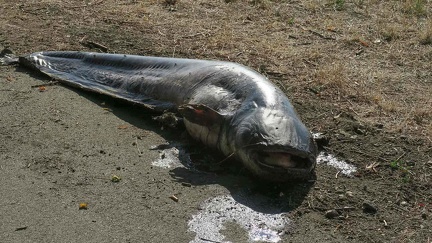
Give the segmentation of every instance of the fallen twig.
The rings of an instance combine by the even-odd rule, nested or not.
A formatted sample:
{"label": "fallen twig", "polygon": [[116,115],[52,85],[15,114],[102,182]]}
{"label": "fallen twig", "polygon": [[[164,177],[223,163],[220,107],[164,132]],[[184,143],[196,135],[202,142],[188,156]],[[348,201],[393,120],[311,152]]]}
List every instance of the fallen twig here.
{"label": "fallen twig", "polygon": [[174,202],[178,202],[179,201],[178,197],[174,196],[176,195],[171,195],[169,198],[173,200]]}
{"label": "fallen twig", "polygon": [[95,2],[82,5],[74,6],[66,6],[64,7],[70,9],[81,8],[86,7],[93,6],[103,3],[103,0],[100,0]]}
{"label": "fallen twig", "polygon": [[81,44],[87,47],[92,48],[97,48],[101,50],[102,52],[106,52],[108,51],[108,47],[105,46],[99,43],[92,41],[80,41]]}
{"label": "fallen twig", "polygon": [[20,231],[25,230],[29,227],[27,226],[22,226],[24,227],[19,227],[14,230],[16,231]]}
{"label": "fallen twig", "polygon": [[199,239],[205,241],[216,243],[222,243],[219,241],[215,241],[208,239],[200,237]]}
{"label": "fallen twig", "polygon": [[36,85],[32,85],[31,88],[38,88],[46,86],[51,86],[56,85],[60,82],[56,81],[50,81],[50,82],[42,84]]}
{"label": "fallen twig", "polygon": [[316,35],[324,39],[332,40],[336,40],[336,38],[332,37],[328,37],[318,32],[311,29],[305,28],[307,27],[300,26],[298,26],[302,29],[306,31],[312,32],[311,33]]}
{"label": "fallen twig", "polygon": [[335,210],[339,211],[352,210],[357,209],[355,207],[349,206],[344,206],[346,207],[339,208],[335,208]]}
{"label": "fallen twig", "polygon": [[309,29],[308,30],[308,31],[324,39],[332,40],[336,40],[335,39],[334,37],[329,37],[325,36],[322,34],[316,31]]}
{"label": "fallen twig", "polygon": [[193,34],[181,37],[184,38],[191,38],[202,35],[204,37],[205,37],[210,34],[210,31],[206,31],[208,32],[200,32]]}
{"label": "fallen twig", "polygon": [[400,159],[406,155],[406,152],[403,153],[403,154],[398,157],[395,161],[399,161]]}

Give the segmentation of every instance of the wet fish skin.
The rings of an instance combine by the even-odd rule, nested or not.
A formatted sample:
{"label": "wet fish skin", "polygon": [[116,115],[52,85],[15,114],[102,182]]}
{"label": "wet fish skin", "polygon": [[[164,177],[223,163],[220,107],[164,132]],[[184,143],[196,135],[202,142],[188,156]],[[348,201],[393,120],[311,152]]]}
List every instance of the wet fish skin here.
{"label": "wet fish skin", "polygon": [[245,167],[259,177],[274,181],[283,181],[309,178],[315,167],[317,152],[316,145],[310,132],[301,121],[285,94],[265,77],[249,68],[236,63],[218,61],[112,54],[81,52],[55,52],[38,52],[20,58],[20,64],[32,67],[65,84],[125,100],[159,112],[172,111],[182,115],[187,130],[192,137],[208,146],[219,150],[226,156],[234,156],[243,163]]}

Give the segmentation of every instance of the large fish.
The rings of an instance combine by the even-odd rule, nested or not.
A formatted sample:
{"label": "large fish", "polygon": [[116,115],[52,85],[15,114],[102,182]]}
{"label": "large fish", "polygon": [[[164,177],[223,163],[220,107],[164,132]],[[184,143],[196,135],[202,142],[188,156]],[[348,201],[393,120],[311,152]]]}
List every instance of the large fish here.
{"label": "large fish", "polygon": [[106,54],[82,52],[39,52],[19,58],[19,63],[36,69],[65,84],[128,101],[158,112],[173,111],[182,116],[188,133],[195,139],[210,147],[217,149],[227,156],[235,157],[256,176],[273,181],[283,181],[309,178],[313,172],[316,163],[317,147],[309,131],[301,121],[284,93],[260,74],[242,65],[229,62],[114,54]]}

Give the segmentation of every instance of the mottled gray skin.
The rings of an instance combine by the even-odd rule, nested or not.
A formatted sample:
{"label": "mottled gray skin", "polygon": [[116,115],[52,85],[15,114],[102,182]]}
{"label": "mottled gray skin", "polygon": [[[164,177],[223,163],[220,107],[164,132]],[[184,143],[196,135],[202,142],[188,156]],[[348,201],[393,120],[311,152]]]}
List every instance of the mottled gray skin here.
{"label": "mottled gray skin", "polygon": [[77,52],[39,52],[20,58],[20,63],[35,68],[65,84],[119,98],[160,112],[169,111],[179,112],[183,116],[186,128],[192,137],[208,146],[220,150],[225,156],[234,156],[258,177],[275,181],[283,181],[308,178],[314,170],[317,153],[317,149],[310,132],[300,120],[284,93],[260,74],[242,65],[228,62],[124,55]]}

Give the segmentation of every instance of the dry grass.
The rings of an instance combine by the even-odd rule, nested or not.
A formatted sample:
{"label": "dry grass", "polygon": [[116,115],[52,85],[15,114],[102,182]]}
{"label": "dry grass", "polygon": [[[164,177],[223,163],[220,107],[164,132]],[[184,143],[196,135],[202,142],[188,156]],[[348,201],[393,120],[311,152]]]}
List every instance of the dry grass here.
{"label": "dry grass", "polygon": [[405,13],[412,14],[418,17],[422,17],[427,16],[428,10],[429,9],[427,5],[429,1],[427,0],[404,0],[402,4],[402,9]]}
{"label": "dry grass", "polygon": [[424,25],[423,29],[420,32],[420,43],[424,45],[432,45],[432,23],[427,23],[429,24]]}
{"label": "dry grass", "polygon": [[385,24],[385,25],[381,27],[381,33],[383,40],[388,41],[390,41],[398,39],[401,35],[400,31],[404,31],[402,30],[404,29],[399,26],[394,24]]}
{"label": "dry grass", "polygon": [[315,80],[316,84],[320,86],[320,89],[325,89],[334,88],[340,92],[344,92],[349,90],[349,82],[346,76],[347,72],[346,68],[343,64],[339,62],[334,62],[336,63],[331,63],[324,66],[317,70]]}
{"label": "dry grass", "polygon": [[[336,45],[340,52],[352,51],[342,60],[333,60],[325,57],[315,71],[314,84],[326,89],[327,93],[332,92],[339,98],[351,100],[346,107],[355,107],[360,118],[364,121],[373,123],[380,122],[387,122],[392,131],[422,134],[431,137],[430,129],[432,122],[431,115],[432,109],[424,107],[432,107],[430,95],[432,91],[431,85],[431,72],[426,63],[418,59],[420,58],[430,60],[431,47],[422,47],[417,44],[430,45],[432,33],[426,10],[430,10],[430,3],[425,1],[384,2],[378,1],[356,1],[354,5],[344,2],[344,6],[338,10],[348,15],[352,11],[372,16],[366,23],[357,22],[351,18],[350,22],[344,22],[348,17],[343,15],[330,17],[330,22],[323,21],[321,30],[334,25],[337,34],[340,30],[345,33],[344,46]],[[324,11],[330,6],[316,1],[307,1],[306,6],[314,11]],[[376,14],[386,17],[386,20],[375,18]],[[416,35],[420,36],[418,42],[414,39]],[[399,9],[401,14],[394,13]],[[356,53],[360,53],[356,58]]]}
{"label": "dry grass", "polygon": [[[79,7],[82,3],[65,3],[60,1],[29,2],[21,11],[39,13],[47,20],[52,19],[52,23],[46,26],[35,26],[34,30],[49,28],[50,37],[36,34],[34,39],[28,41],[28,46],[36,46],[50,38],[59,40],[51,43],[44,48],[60,49],[81,48],[78,41],[85,36],[108,46],[111,51],[142,54],[229,60],[239,62],[265,72],[283,74],[286,80],[284,86],[289,88],[294,96],[304,96],[304,86],[308,85],[333,99],[343,100],[338,105],[353,107],[364,121],[373,123],[384,119],[392,124],[408,120],[407,124],[415,124],[416,128],[405,130],[426,135],[432,138],[430,112],[421,109],[421,105],[430,102],[425,94],[432,92],[430,83],[431,77],[430,62],[432,58],[432,28],[430,22],[431,3],[423,0],[389,1],[365,0],[348,1],[332,0],[307,0],[295,4],[269,0],[249,1],[199,1],[181,0],[171,4],[157,0],[151,1],[90,1],[84,9],[95,9],[97,15],[90,11],[82,11]],[[66,29],[67,35],[63,34],[56,16],[68,22],[75,27]],[[18,26],[25,28],[24,20],[11,19],[2,26]]]}

